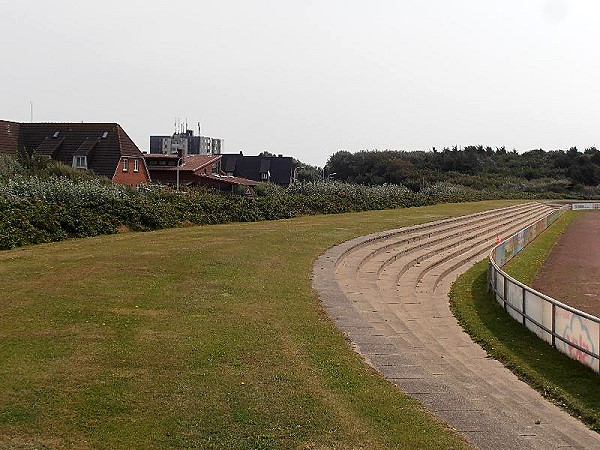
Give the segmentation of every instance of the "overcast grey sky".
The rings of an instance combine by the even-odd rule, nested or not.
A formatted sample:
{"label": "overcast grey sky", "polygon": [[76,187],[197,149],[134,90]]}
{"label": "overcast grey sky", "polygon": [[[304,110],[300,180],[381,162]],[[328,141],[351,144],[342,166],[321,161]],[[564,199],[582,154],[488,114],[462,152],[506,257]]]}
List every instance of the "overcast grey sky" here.
{"label": "overcast grey sky", "polygon": [[3,55],[0,70],[0,119],[29,122],[31,100],[34,106],[34,121],[119,122],[142,150],[148,149],[150,134],[172,134],[176,116],[193,127],[201,121],[203,135],[225,138],[225,151],[255,154],[263,150],[290,155],[310,164],[323,166],[330,155],[339,150],[384,149],[411,150],[478,144],[526,150],[600,146],[600,0],[300,0],[137,1],[129,0],[91,2],[68,0],[45,1],[1,0],[0,5],[0,34]]}

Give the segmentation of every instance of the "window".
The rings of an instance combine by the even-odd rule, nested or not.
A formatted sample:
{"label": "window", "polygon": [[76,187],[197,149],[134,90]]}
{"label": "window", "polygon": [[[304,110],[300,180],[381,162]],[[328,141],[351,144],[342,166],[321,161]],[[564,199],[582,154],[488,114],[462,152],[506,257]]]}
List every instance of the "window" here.
{"label": "window", "polygon": [[108,135],[108,131],[107,131],[103,132],[103,133],[101,137],[102,139],[106,139]]}
{"label": "window", "polygon": [[124,158],[123,161],[123,172],[127,172],[128,170],[128,158]]}
{"label": "window", "polygon": [[57,139],[55,138],[59,138],[58,137],[60,133],[61,132],[57,131],[53,134],[52,138]]}
{"label": "window", "polygon": [[261,175],[261,180],[268,180],[268,172],[262,172]]}
{"label": "window", "polygon": [[73,157],[73,167],[81,169],[87,169],[87,160],[86,156],[77,156],[77,155]]}
{"label": "window", "polygon": [[139,161],[140,160],[136,159],[134,161],[134,172],[138,172],[139,170]]}

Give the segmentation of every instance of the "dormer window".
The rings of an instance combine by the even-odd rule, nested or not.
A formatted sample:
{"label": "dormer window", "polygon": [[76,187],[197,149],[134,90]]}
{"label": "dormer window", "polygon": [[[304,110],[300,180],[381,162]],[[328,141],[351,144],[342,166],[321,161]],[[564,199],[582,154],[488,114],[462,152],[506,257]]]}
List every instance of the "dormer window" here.
{"label": "dormer window", "polygon": [[88,157],[84,156],[77,155],[73,157],[73,166],[74,168],[83,169],[87,169],[87,158]]}

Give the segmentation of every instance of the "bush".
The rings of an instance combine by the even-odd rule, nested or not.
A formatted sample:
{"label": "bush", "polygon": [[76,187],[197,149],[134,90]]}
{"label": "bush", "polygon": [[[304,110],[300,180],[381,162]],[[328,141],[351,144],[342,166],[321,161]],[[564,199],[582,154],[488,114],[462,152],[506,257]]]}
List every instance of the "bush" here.
{"label": "bush", "polygon": [[19,163],[17,159],[9,155],[0,154],[0,183],[5,183],[9,180],[15,176],[22,176],[26,174],[25,168]]}
{"label": "bush", "polygon": [[[284,189],[273,185],[261,184],[255,197],[227,194],[205,189],[194,189],[179,193],[155,185],[138,191],[128,187],[109,184],[98,178],[77,180],[63,177],[29,177],[13,172],[11,177],[0,184],[0,250],[28,244],[56,241],[72,237],[81,237],[115,233],[121,227],[139,231],[152,230],[191,224],[195,225],[282,219],[301,215],[337,213],[419,206],[443,202],[457,202],[509,197],[513,194],[502,191],[484,191],[449,183],[437,183],[414,192],[402,185],[365,186],[336,182],[321,182],[296,184]],[[521,198],[531,194],[519,192]]]}

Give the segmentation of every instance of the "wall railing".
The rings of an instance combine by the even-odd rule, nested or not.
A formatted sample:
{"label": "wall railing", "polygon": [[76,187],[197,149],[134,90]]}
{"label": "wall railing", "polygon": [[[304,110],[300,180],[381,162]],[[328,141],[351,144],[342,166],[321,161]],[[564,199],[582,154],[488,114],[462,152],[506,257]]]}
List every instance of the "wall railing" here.
{"label": "wall railing", "polygon": [[567,210],[600,209],[600,203],[579,203],[564,206],[518,232],[494,247],[489,255],[488,274],[488,281],[498,302],[512,318],[520,322],[539,337],[563,353],[589,367],[599,374],[600,348],[600,319],[574,308],[533,289],[511,277],[500,269],[504,265]]}

